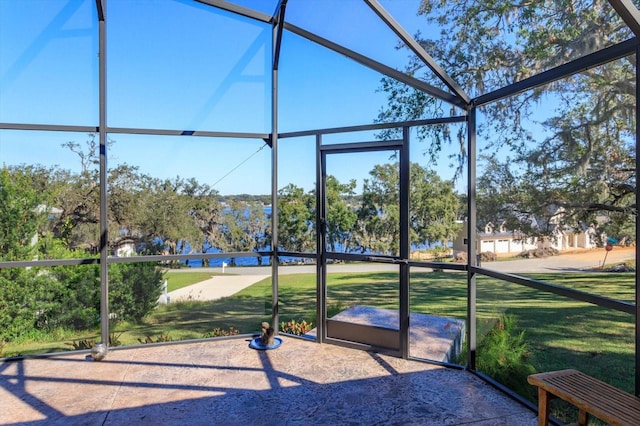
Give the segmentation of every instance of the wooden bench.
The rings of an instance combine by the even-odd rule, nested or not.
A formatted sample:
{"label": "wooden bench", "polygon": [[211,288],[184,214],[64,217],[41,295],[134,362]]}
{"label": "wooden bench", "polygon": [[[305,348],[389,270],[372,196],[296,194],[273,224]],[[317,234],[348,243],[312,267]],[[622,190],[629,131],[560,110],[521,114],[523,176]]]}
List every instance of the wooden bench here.
{"label": "wooden bench", "polygon": [[573,369],[529,375],[528,380],[530,384],[538,387],[539,408],[538,417],[538,426],[547,426],[549,421],[549,400],[554,397],[560,398],[570,403],[579,409],[578,425],[586,425],[590,414],[612,425],[636,426],[640,425],[640,398],[625,392],[599,380]]}

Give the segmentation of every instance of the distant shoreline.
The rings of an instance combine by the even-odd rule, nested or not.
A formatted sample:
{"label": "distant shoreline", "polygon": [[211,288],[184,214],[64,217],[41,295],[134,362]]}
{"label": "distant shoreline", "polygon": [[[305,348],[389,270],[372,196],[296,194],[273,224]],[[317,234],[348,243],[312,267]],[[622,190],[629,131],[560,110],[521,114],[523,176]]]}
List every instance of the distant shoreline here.
{"label": "distant shoreline", "polygon": [[[545,258],[521,259],[513,257],[509,259],[502,258],[495,262],[483,262],[482,266],[488,269],[506,273],[539,273],[562,272],[587,272],[601,266],[606,254],[606,264],[610,264],[635,260],[635,247],[625,247],[615,246],[607,255],[604,248],[573,250],[569,252],[562,252],[557,256],[550,256]],[[360,262],[358,263],[343,263],[331,265],[331,269],[343,272],[359,272],[398,271],[398,265],[393,264]],[[256,266],[258,265],[247,266],[225,267],[225,273],[231,274],[254,275],[260,275],[265,274],[265,270],[272,269],[271,265]],[[311,273],[316,273],[316,263],[301,265],[278,265],[278,274]],[[221,266],[172,269],[177,272],[190,272],[196,271],[222,273]],[[419,267],[413,267],[414,271],[419,270]]]}

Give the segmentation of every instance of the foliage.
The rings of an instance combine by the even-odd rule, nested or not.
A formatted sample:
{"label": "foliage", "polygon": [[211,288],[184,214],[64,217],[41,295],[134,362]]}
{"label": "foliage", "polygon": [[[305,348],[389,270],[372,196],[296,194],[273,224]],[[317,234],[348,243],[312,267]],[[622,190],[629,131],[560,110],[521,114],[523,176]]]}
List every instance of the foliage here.
{"label": "foliage", "polygon": [[[150,254],[178,254],[195,251],[205,252],[212,248],[228,251],[263,250],[269,248],[271,235],[269,218],[262,205],[270,197],[242,195],[233,198],[224,197],[233,208],[224,208],[217,190],[192,178],[184,179],[178,176],[171,179],[160,179],[141,173],[137,167],[123,163],[107,170],[108,194],[107,216],[109,229],[118,230],[108,234],[110,250],[116,250],[122,243],[133,244],[139,253]],[[61,145],[77,155],[80,162],[81,172],[75,173],[57,166],[47,169],[40,166],[16,166],[13,175],[19,172],[32,177],[23,187],[42,197],[47,196],[51,201],[38,204],[55,206],[62,211],[52,218],[50,227],[54,238],[61,240],[70,249],[81,248],[92,254],[96,254],[99,246],[99,219],[100,203],[98,142],[95,134],[90,134],[84,143],[70,141]],[[208,266],[208,259],[203,259],[203,265]]]}
{"label": "foliage", "polygon": [[446,243],[454,238],[458,234],[461,225],[457,223],[459,206],[460,201],[454,190],[453,183],[449,181],[444,181],[433,171],[421,166],[416,163],[411,163],[410,168],[410,230],[412,243],[422,245],[441,243],[441,247],[446,247]]}
{"label": "foliage", "polygon": [[84,350],[91,349],[95,344],[95,340],[93,339],[82,339],[77,341],[75,340],[71,342],[66,343],[67,345],[72,346],[74,350]]}
{"label": "foliage", "polygon": [[43,310],[36,326],[43,327],[61,327],[73,330],[90,329],[99,326],[100,310],[100,292],[99,269],[96,265],[84,265],[82,266],[60,266],[48,269],[43,269],[43,273],[50,278],[48,285],[49,291],[54,301],[47,310]]}
{"label": "foliage", "polygon": [[[620,239],[635,240],[634,224],[636,212],[635,187],[635,57],[629,56],[531,90],[511,96],[481,107],[478,134],[480,140],[486,141],[481,159],[485,164],[478,176],[478,224],[482,226],[489,221],[505,221],[508,229],[519,230],[528,235],[550,235],[559,226],[567,225],[579,229],[595,226]],[[428,24],[442,30],[417,35],[418,41],[453,80],[470,96],[479,96],[630,38],[631,32],[607,1],[497,2],[423,0],[418,11]],[[441,102],[386,77],[381,85],[388,97],[388,106],[380,113],[379,121],[393,121],[442,116],[445,112]],[[444,145],[453,143],[448,125],[428,128],[418,135],[428,142],[426,149],[434,158]],[[405,69],[409,74],[433,84],[442,85],[438,77],[415,56]],[[457,134],[461,146],[459,163],[461,168],[466,155],[461,134]]]}
{"label": "foliage", "polygon": [[[528,343],[525,338],[525,332],[518,329],[515,317],[510,315],[501,315],[499,319],[492,320],[493,325],[479,342],[476,353],[476,366],[478,371],[486,374],[521,395],[533,400],[535,395],[532,387],[528,385],[527,379],[528,375],[536,373]],[[460,355],[461,359],[466,359],[466,351]]]}
{"label": "foliage", "polygon": [[[222,229],[223,223],[223,210],[217,191],[205,184],[200,184],[194,179],[189,179],[186,183],[184,193],[192,199],[192,206],[191,213],[201,233],[199,240],[201,242],[200,247],[200,251],[204,253],[208,247],[221,247],[223,239]],[[209,259],[203,259],[203,266],[209,266]],[[196,245],[196,241],[191,241],[192,246]]]}
{"label": "foliage", "polygon": [[[340,249],[349,252],[368,252],[384,254],[399,254],[399,164],[378,164],[369,172],[370,177],[363,182],[362,197],[355,197],[356,182],[341,183],[333,176],[327,176],[325,188],[326,216],[326,241],[328,250],[333,251]],[[427,245],[438,243],[445,245],[457,234],[459,226],[456,222],[459,208],[459,199],[454,190],[452,182],[442,181],[435,172],[422,167],[416,163],[410,165],[410,195],[411,207],[410,228],[412,244]],[[279,191],[280,212],[279,231],[281,249],[295,251],[307,251],[313,247],[315,222],[313,201],[315,196],[312,192],[305,194],[303,189],[291,184]]]}
{"label": "foliage", "polygon": [[[233,200],[224,211],[223,216],[222,239],[221,248],[225,251],[235,252],[264,250],[269,245],[270,235],[270,228],[267,215],[261,205],[248,205],[244,202]],[[230,258],[230,266],[235,266],[235,258]],[[261,256],[258,256],[259,263],[261,263]]]}
{"label": "foliage", "polygon": [[517,257],[530,258],[543,258],[545,257],[559,255],[559,251],[551,246],[546,248],[541,248],[522,251],[524,252],[519,253]]}
{"label": "foliage", "polygon": [[141,214],[138,215],[135,228],[141,231],[147,244],[151,244],[156,240],[162,241],[163,248],[166,254],[177,254],[186,248],[186,242],[192,242],[192,246],[199,246],[201,235],[198,224],[192,215],[193,205],[192,198],[183,193],[185,181],[177,176],[175,179],[146,179],[143,185],[143,190],[141,194],[140,209]]}
{"label": "foliage", "polygon": [[166,342],[170,342],[174,340],[168,335],[161,334],[155,337],[147,336],[146,335],[144,339],[138,339],[138,341],[142,344],[148,344]]}
{"label": "foliage", "polygon": [[345,302],[340,301],[333,303],[329,304],[326,308],[326,314],[328,318],[330,318],[336,315],[345,310],[349,307]]}
{"label": "foliage", "polygon": [[29,167],[19,168],[8,168],[3,166],[0,170],[0,260],[10,261],[15,260],[31,260],[36,254],[36,242],[46,223],[48,215],[49,202],[43,193],[35,189],[31,175],[33,168]]}
{"label": "foliage", "polygon": [[[451,182],[442,181],[436,173],[423,167],[416,163],[410,163],[410,236],[412,244],[427,245],[440,242],[444,246],[458,234],[460,224],[456,223],[459,200]],[[398,164],[377,165],[370,173],[371,177],[363,183],[363,201],[358,213],[359,226],[358,235],[361,247],[378,253],[395,254],[399,253],[399,177]]]}
{"label": "foliage", "polygon": [[122,333],[117,333],[113,332],[109,334],[109,345],[110,347],[121,346],[122,344],[120,340]]}
{"label": "foliage", "polygon": [[278,225],[278,233],[279,237],[277,243],[281,250],[302,252],[311,251],[315,244],[315,231],[314,227],[315,217],[315,211],[314,198],[309,194],[304,192],[303,188],[297,186],[293,184],[290,184],[278,191],[278,204],[279,208]]}
{"label": "foliage", "polygon": [[[108,170],[108,219],[110,228],[117,229],[119,233],[111,233],[109,243],[112,248],[124,241],[133,241],[137,247],[148,254],[162,253],[177,254],[189,244],[192,248],[202,247],[207,240],[214,247],[219,240],[220,213],[221,209],[217,191],[192,179],[185,180],[179,177],[172,179],[159,179],[140,173],[137,167],[124,163]],[[79,174],[56,170],[60,189],[56,201],[64,210],[57,227],[57,237],[74,234],[72,247],[89,247],[95,250],[97,246],[97,229],[99,206],[97,182],[98,170],[97,147],[94,134],[90,134],[84,146],[73,141],[62,145],[79,155],[83,171]],[[85,232],[79,235],[77,230],[94,228],[91,236]],[[112,145],[114,141],[108,141],[108,145]]]}
{"label": "foliage", "polygon": [[[271,240],[271,232],[270,215],[267,214],[261,204],[251,204],[248,209],[245,231],[253,240],[253,251],[267,250],[270,246]],[[258,265],[262,265],[262,256],[257,256]]]}
{"label": "foliage", "polygon": [[[47,222],[49,202],[43,193],[34,188],[34,179],[31,173],[33,169],[29,167],[19,168],[1,167],[0,175],[0,260],[8,261],[23,260],[31,260],[38,255],[38,237],[44,233]],[[0,340],[11,341],[18,338],[26,332],[33,329],[53,302],[52,296],[47,287],[50,279],[33,269],[13,268],[0,268]]]}
{"label": "foliage", "polygon": [[132,321],[139,322],[157,306],[159,298],[162,292],[164,278],[162,270],[152,263],[127,263],[111,265],[109,271],[109,294],[110,312],[116,315],[117,319],[121,321]]}
{"label": "foliage", "polygon": [[63,240],[70,249],[80,248],[94,254],[98,252],[99,242],[100,195],[99,178],[99,142],[94,134],[89,134],[83,145],[72,140],[61,145],[77,155],[80,161],[81,171],[77,173],[73,173],[68,170],[58,168],[50,170],[48,174],[46,192],[52,194],[54,206],[63,210],[56,218],[53,230],[55,237]]}
{"label": "foliage", "polygon": [[50,306],[52,302],[50,295],[46,290],[50,281],[46,276],[38,275],[37,271],[17,268],[2,268],[0,272],[0,339],[9,342],[16,340],[29,333],[35,328],[39,318],[39,313]]}
{"label": "foliage", "polygon": [[[124,243],[133,245],[139,254],[178,254],[195,251],[203,252],[213,249],[229,252],[263,251],[271,248],[271,222],[261,201],[245,201],[247,197],[225,197],[227,205],[223,206],[220,195],[208,185],[199,183],[194,179],[157,179],[141,173],[137,167],[122,164],[108,170],[108,227],[119,231],[108,233],[110,250],[114,251]],[[44,258],[56,258],[49,250],[58,243],[70,250],[81,249],[86,253],[74,252],[77,258],[97,254],[99,239],[99,193],[95,135],[91,135],[84,146],[72,141],[63,145],[78,155],[83,169],[79,174],[55,167],[48,169],[40,167],[16,167],[10,174],[26,176],[19,193],[46,198],[61,211],[58,215],[43,215],[37,227],[41,237],[49,235],[38,248]],[[330,250],[363,251],[387,253],[398,251],[398,182],[397,164],[377,165],[366,183],[366,193],[361,197],[354,194],[356,182],[341,183],[333,176],[328,176],[326,183],[326,241]],[[412,243],[432,243],[447,240],[455,220],[457,205],[450,195],[451,183],[441,181],[436,175],[412,164]],[[315,194],[291,184],[279,191],[279,242],[281,250],[308,252],[314,250],[316,241]],[[176,259],[171,266],[181,266]],[[203,265],[208,266],[208,260],[203,258]],[[256,256],[260,265],[263,256]],[[45,204],[38,199],[36,206]],[[231,266],[235,265],[235,259],[231,259]]]}
{"label": "foliage", "polygon": [[[98,326],[100,317],[100,290],[99,269],[97,265],[76,265],[45,268],[0,268],[0,340],[18,341],[32,334],[37,330],[50,332],[57,329],[80,330],[89,330]],[[130,264],[115,264],[110,267],[110,286],[111,312],[117,313],[118,319],[139,321],[155,307],[161,292],[163,279],[161,270],[155,265],[148,263],[134,263]],[[65,249],[61,241],[47,237],[40,240],[39,245],[46,248],[46,258],[65,259],[84,257],[83,252]]]}
{"label": "foliage", "polygon": [[296,335],[302,335],[306,334],[314,328],[313,324],[310,321],[309,323],[305,320],[297,321],[293,319],[287,322],[283,321],[280,324],[280,332]]}
{"label": "foliage", "polygon": [[[96,341],[93,339],[82,339],[78,340],[74,340],[71,342],[67,342],[66,345],[72,346],[74,350],[83,350],[92,349],[96,345]],[[109,347],[115,347],[123,345],[120,339],[122,333],[117,333],[113,332],[109,334]]]}
{"label": "foliage", "polygon": [[[49,269],[45,275],[51,279],[48,285],[53,300],[48,309],[40,309],[40,315],[35,326],[52,328],[61,327],[73,330],[90,329],[99,325],[100,311],[100,290],[99,269],[96,264],[82,266],[61,266]],[[130,321],[139,322],[156,307],[161,292],[164,279],[161,269],[151,263],[111,264],[109,271],[109,283],[110,311],[120,321]]]}
{"label": "foliage", "polygon": [[445,259],[449,254],[449,250],[445,247],[441,246],[436,246],[431,250],[435,261],[441,261]]}
{"label": "foliage", "polygon": [[219,327],[215,327],[212,331],[208,332],[203,335],[203,338],[224,337],[232,336],[240,334],[240,330],[235,328],[231,325],[228,330],[223,329]]}
{"label": "foliage", "polygon": [[497,255],[493,252],[489,251],[485,251],[480,253],[480,261],[483,262],[487,262],[496,261],[497,259]]}
{"label": "foliage", "polygon": [[368,247],[373,253],[399,255],[400,234],[399,221],[399,176],[397,164],[386,164],[384,165],[376,165],[370,173],[371,178],[363,180],[363,200],[358,212],[358,230],[359,244],[363,250]]}
{"label": "foliage", "polygon": [[335,252],[337,247],[342,247],[345,251],[350,251],[354,233],[357,216],[354,206],[350,206],[346,200],[355,194],[356,181],[352,180],[346,184],[342,184],[333,176],[327,176],[325,184],[326,222],[326,238],[328,250]]}

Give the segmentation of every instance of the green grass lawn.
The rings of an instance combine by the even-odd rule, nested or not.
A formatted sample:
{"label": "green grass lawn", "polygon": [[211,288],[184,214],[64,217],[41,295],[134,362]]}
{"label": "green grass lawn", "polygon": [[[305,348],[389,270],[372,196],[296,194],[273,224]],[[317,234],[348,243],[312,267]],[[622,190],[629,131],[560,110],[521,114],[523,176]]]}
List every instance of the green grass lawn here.
{"label": "green grass lawn", "polygon": [[[602,308],[485,277],[479,277],[477,286],[478,328],[483,333],[502,314],[512,314],[523,331],[530,350],[532,363],[539,372],[566,368],[577,368],[633,393],[634,343],[634,322],[631,315]],[[154,341],[161,336],[174,340],[202,338],[216,328],[227,331],[231,326],[244,334],[258,332],[262,321],[269,321],[271,317],[271,279],[267,278],[229,297],[214,301],[188,301],[159,306],[142,324],[119,324],[113,328],[123,345],[137,344],[148,336]],[[352,273],[330,274],[327,293],[330,315],[355,304],[388,308],[397,308],[397,273]],[[413,272],[411,276],[410,293],[411,311],[466,319],[466,274],[454,272]],[[316,279],[314,273],[279,276],[279,309],[281,322],[290,320],[316,322]],[[635,274],[593,273],[574,274],[535,274],[533,278],[620,300],[633,301]],[[52,342],[42,338],[20,346],[7,344],[4,355],[53,352],[74,349],[66,343],[78,339],[99,339],[99,330],[91,332],[57,335]],[[211,273],[168,273],[169,284],[174,288],[209,278]]]}
{"label": "green grass lawn", "polygon": [[197,283],[208,279],[212,277],[221,274],[209,272],[197,272],[167,271],[164,276],[167,280],[168,291],[172,291]]}

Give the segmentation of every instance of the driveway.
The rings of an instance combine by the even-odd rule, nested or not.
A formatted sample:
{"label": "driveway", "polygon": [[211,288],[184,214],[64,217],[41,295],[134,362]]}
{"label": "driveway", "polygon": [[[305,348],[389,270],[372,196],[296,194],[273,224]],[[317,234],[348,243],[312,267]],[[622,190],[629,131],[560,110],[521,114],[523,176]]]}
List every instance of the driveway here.
{"label": "driveway", "polygon": [[575,272],[590,270],[597,270],[605,266],[635,259],[635,247],[614,247],[611,251],[607,253],[604,248],[577,251],[570,253],[564,253],[560,255],[541,258],[511,260],[507,261],[483,262],[481,266],[487,269],[509,274],[526,273]]}

